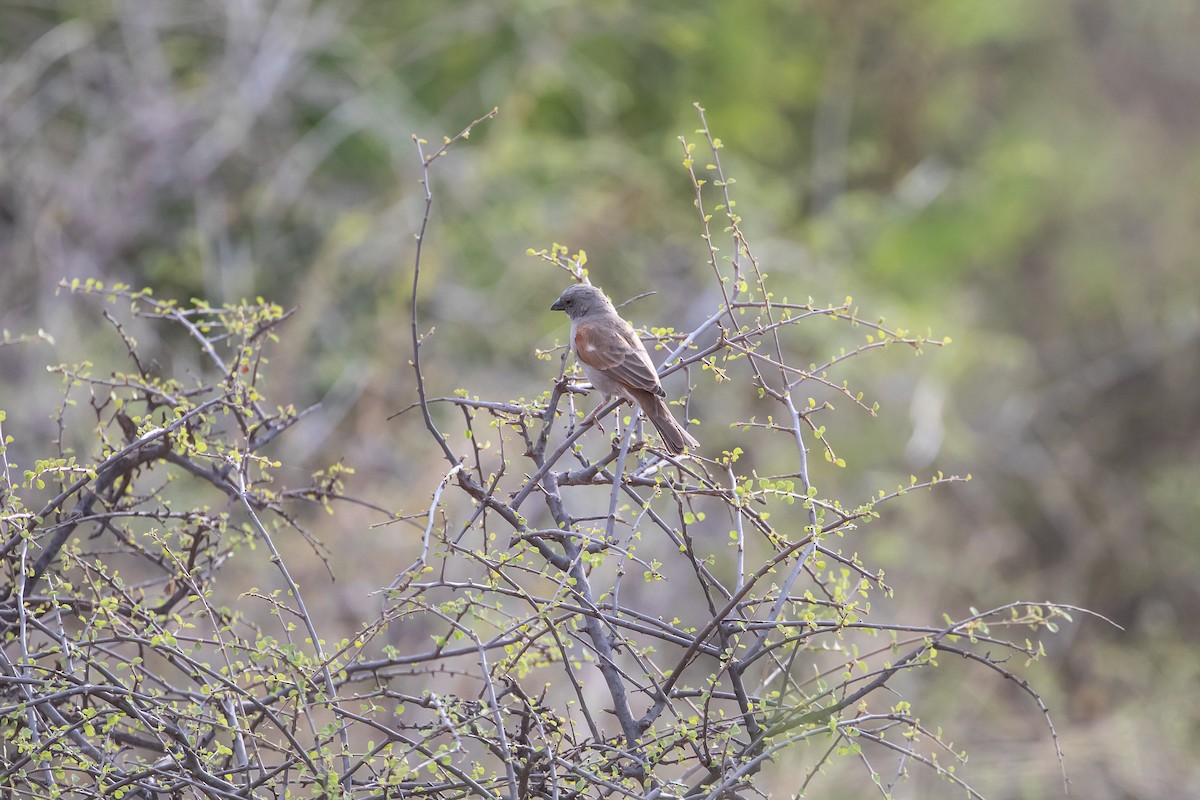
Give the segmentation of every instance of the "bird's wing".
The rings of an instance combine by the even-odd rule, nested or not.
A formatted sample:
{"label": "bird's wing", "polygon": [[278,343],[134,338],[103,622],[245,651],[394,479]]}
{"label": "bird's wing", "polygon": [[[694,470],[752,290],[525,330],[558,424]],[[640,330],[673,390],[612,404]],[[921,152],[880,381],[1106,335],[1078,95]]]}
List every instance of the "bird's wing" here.
{"label": "bird's wing", "polygon": [[663,393],[658,376],[643,344],[629,325],[620,319],[616,321],[579,321],[576,326],[574,345],[578,359],[589,367],[605,371],[614,379],[633,388],[658,394]]}

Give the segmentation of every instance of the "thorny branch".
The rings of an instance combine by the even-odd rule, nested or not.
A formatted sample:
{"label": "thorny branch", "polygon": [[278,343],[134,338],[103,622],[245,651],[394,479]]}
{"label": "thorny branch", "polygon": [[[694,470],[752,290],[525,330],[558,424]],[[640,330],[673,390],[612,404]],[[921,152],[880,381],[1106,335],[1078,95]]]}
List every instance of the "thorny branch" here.
{"label": "thorny branch", "polygon": [[[893,344],[918,349],[941,342],[865,320],[848,304],[775,302],[767,275],[741,230],[719,151],[699,108],[705,164],[697,169],[697,146],[680,140],[718,301],[690,331],[656,330],[645,337],[665,353],[659,374],[684,376],[683,416],[701,418],[702,434],[730,424],[745,444],[720,454],[712,446],[674,458],[643,437],[637,415],[613,402],[584,416],[574,404],[583,391],[565,348],[541,395],[527,402],[456,394],[428,385],[419,305],[437,162],[498,112],[487,113],[431,152],[416,138],[425,201],[412,260],[410,328],[416,412],[441,467],[429,471],[428,492],[406,516],[345,493],[341,463],[316,473],[310,485],[282,486],[263,448],[310,412],[268,400],[266,350],[290,313],[269,304],[184,307],[118,286],[63,284],[74,293],[130,303],[128,316],[105,311],[133,370],[94,376],[86,365],[59,366],[68,393],[86,395],[96,445],[88,467],[64,450],[31,466],[21,483],[0,448],[0,569],[0,721],[15,735],[0,739],[0,786],[48,797],[68,791],[93,798],[120,789],[132,797],[419,796],[435,798],[750,797],[760,770],[786,748],[823,735],[831,746],[805,752],[810,777],[853,741],[865,766],[895,754],[973,790],[938,760],[939,751],[958,757],[890,692],[897,674],[935,669],[939,656],[954,655],[1020,687],[1043,713],[1056,749],[1059,743],[1044,702],[1004,659],[1042,654],[1025,631],[1052,630],[1078,608],[1017,602],[937,626],[874,623],[869,604],[886,602],[891,590],[857,554],[864,527],[903,495],[959,478],[936,476],[848,504],[822,494],[809,462],[810,445],[839,465],[824,419],[833,406],[801,395],[839,397],[872,416],[875,408],[837,375],[844,363]],[[411,526],[413,552],[387,588],[379,614],[352,631],[324,631],[279,535],[290,530],[316,545],[295,506],[348,502]],[[172,326],[201,354],[207,372],[190,383],[156,373],[156,363],[137,342],[137,324]],[[816,366],[800,366],[794,334],[818,318],[870,334]],[[707,377],[754,387],[766,413],[749,420],[725,419],[706,402]],[[237,608],[213,599],[224,566],[262,551],[278,588],[233,587]],[[536,255],[573,280],[586,280],[585,258],[557,245]],[[780,472],[767,473],[753,449],[775,439],[788,442],[791,455]],[[595,434],[615,410],[619,418],[613,442]],[[58,418],[60,447],[71,421],[66,395]],[[245,604],[264,609],[274,628],[243,613]],[[186,481],[206,498],[181,497],[175,487]]]}

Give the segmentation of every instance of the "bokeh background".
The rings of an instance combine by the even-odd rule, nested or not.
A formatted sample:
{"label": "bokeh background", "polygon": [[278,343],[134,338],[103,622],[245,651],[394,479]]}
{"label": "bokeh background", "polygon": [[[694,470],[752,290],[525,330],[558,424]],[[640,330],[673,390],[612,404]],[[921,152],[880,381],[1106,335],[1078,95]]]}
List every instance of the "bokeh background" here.
{"label": "bokeh background", "polygon": [[[844,408],[827,424],[847,470],[818,465],[816,483],[851,500],[938,469],[974,475],[973,482],[906,499],[864,532],[866,562],[884,566],[897,597],[881,614],[930,624],[1014,599],[1062,601],[1096,610],[1123,629],[1082,617],[1048,642],[1049,658],[1022,670],[1043,693],[1056,722],[1077,796],[1104,798],[1200,797],[1200,144],[1200,6],[1186,0],[822,1],[797,2],[481,0],[447,3],[289,0],[0,0],[0,327],[15,335],[47,330],[55,340],[0,349],[0,404],[23,459],[46,453],[56,433],[57,380],[44,365],[86,359],[118,369],[123,348],[94,305],[55,294],[61,277],[94,277],[154,288],[155,296],[227,301],[259,295],[296,308],[271,365],[277,402],[323,403],[287,443],[286,461],[302,477],[339,458],[358,468],[353,491],[393,508],[424,509],[441,466],[412,421],[383,421],[412,400],[407,321],[413,238],[423,205],[413,133],[436,143],[496,106],[501,112],[436,166],[421,319],[437,331],[426,351],[432,385],[499,398],[537,395],[555,368],[532,353],[565,341],[564,319],[546,310],[565,278],[525,251],[559,242],[587,250],[592,277],[619,300],[658,288],[628,312],[635,321],[684,327],[703,318],[715,297],[677,137],[697,140],[694,101],[704,105],[752,245],[779,292],[828,304],[852,294],[863,315],[955,341],[916,359],[898,352],[856,361],[848,377],[882,407],[877,420]],[[1057,759],[1039,712],[1013,685],[951,663],[904,688],[972,759],[959,773],[992,798],[1061,797]],[[333,583],[316,560],[305,577],[327,613],[353,626],[370,615],[370,593],[411,560],[409,537],[352,508],[314,531],[332,548]],[[752,409],[703,407],[703,439],[725,447],[738,442],[723,420],[751,416]],[[898,797],[959,796],[917,767]],[[857,779],[822,783],[821,797],[872,797],[860,768]],[[147,328],[136,332],[167,368],[180,347]],[[772,772],[779,796],[790,796],[797,779],[782,762]],[[814,329],[814,362],[833,345]]]}

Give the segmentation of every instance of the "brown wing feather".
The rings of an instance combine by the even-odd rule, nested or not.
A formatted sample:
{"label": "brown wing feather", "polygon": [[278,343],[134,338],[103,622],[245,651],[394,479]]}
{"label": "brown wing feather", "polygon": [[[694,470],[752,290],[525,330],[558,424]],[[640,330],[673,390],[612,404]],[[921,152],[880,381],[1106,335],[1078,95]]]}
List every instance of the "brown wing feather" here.
{"label": "brown wing feather", "polygon": [[604,323],[580,322],[577,326],[574,344],[577,356],[586,366],[607,371],[613,378],[634,388],[659,394],[663,393],[657,374],[644,346],[630,326],[624,324],[619,327]]}

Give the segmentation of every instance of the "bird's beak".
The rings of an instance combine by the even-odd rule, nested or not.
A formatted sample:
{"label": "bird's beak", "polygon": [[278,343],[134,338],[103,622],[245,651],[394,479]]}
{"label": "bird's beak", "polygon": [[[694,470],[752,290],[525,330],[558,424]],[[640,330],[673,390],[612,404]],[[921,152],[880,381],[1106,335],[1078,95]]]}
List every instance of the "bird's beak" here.
{"label": "bird's beak", "polygon": [[559,311],[565,311],[565,307],[562,302],[561,298],[554,302],[550,308],[550,310]]}

